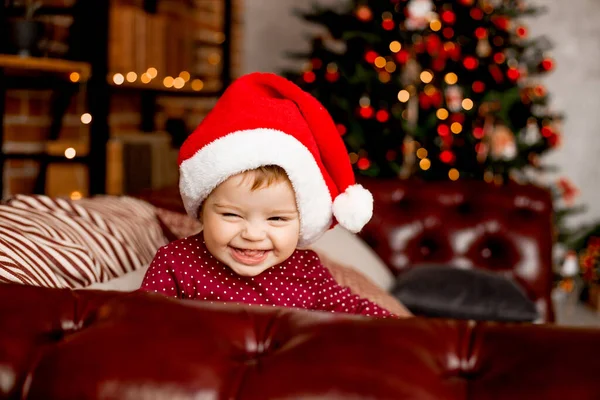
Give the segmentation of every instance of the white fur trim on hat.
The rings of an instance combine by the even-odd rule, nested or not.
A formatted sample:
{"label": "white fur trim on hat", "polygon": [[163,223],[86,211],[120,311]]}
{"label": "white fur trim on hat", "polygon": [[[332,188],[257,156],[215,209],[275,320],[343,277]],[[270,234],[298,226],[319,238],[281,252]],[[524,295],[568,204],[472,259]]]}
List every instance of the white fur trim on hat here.
{"label": "white fur trim on hat", "polygon": [[333,203],[333,214],[340,225],[353,233],[357,233],[368,223],[372,216],[373,212],[373,197],[371,193],[359,184],[355,184],[350,186],[342,193],[336,197]]}
{"label": "white fur trim on hat", "polygon": [[318,239],[331,226],[332,216],[332,202],[331,195],[319,168],[311,152],[299,141],[289,134],[273,129],[261,128],[234,132],[218,139],[201,148],[191,157],[180,164],[180,192],[188,215],[197,219],[199,206],[217,186],[233,175],[262,166],[271,164],[280,166],[286,171],[294,189],[300,217],[300,237],[299,246],[304,247]]}

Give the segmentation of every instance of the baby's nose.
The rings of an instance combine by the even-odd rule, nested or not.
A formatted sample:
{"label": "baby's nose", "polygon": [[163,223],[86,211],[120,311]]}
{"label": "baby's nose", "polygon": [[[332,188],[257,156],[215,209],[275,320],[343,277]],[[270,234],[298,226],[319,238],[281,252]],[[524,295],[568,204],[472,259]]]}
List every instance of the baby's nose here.
{"label": "baby's nose", "polygon": [[247,223],[242,233],[242,237],[247,240],[254,241],[264,240],[266,233],[262,225],[258,223]]}

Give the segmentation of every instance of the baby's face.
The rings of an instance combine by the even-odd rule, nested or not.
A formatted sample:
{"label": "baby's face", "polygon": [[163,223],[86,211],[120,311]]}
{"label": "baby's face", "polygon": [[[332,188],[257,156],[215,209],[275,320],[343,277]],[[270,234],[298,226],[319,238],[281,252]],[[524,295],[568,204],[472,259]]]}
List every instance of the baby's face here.
{"label": "baby's face", "polygon": [[277,181],[268,186],[251,191],[253,180],[247,176],[240,174],[231,177],[216,188],[205,201],[202,212],[204,239],[211,254],[238,274],[244,276],[257,276],[269,268],[281,263],[291,256],[298,244],[300,224],[293,188],[288,180]]}

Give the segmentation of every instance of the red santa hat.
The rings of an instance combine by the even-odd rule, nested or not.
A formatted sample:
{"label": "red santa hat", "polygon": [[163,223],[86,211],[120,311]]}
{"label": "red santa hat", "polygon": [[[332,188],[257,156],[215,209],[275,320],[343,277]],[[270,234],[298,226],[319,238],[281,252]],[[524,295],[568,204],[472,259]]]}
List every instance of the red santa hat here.
{"label": "red santa hat", "polygon": [[373,199],[371,193],[356,183],[354,175],[345,146],[330,115],[316,99],[285,78],[269,73],[252,73],[236,79],[228,88],[211,111],[183,144],[179,153],[180,191],[187,214],[197,219],[200,205],[217,186],[233,175],[267,165],[277,165],[285,170],[294,189],[300,218],[300,246],[305,246],[313,242],[337,223],[352,232],[359,232],[372,217]]}

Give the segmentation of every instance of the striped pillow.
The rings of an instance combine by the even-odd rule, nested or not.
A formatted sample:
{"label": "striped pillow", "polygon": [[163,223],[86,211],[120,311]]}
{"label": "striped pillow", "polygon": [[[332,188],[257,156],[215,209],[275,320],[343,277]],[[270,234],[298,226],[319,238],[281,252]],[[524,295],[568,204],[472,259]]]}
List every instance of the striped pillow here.
{"label": "striped pillow", "polygon": [[44,196],[17,195],[0,206],[0,282],[10,282],[49,287],[66,288],[81,288],[96,282],[103,282],[140,268],[151,261],[157,249],[167,243],[155,214],[155,208],[147,203],[128,197],[102,196],[75,201]]}
{"label": "striped pillow", "polygon": [[202,225],[199,221],[192,218],[185,214],[180,213],[161,208],[157,208],[156,213],[161,222],[165,225],[166,230],[168,230],[167,236],[172,240],[176,240],[194,235],[198,233],[202,230]]}

